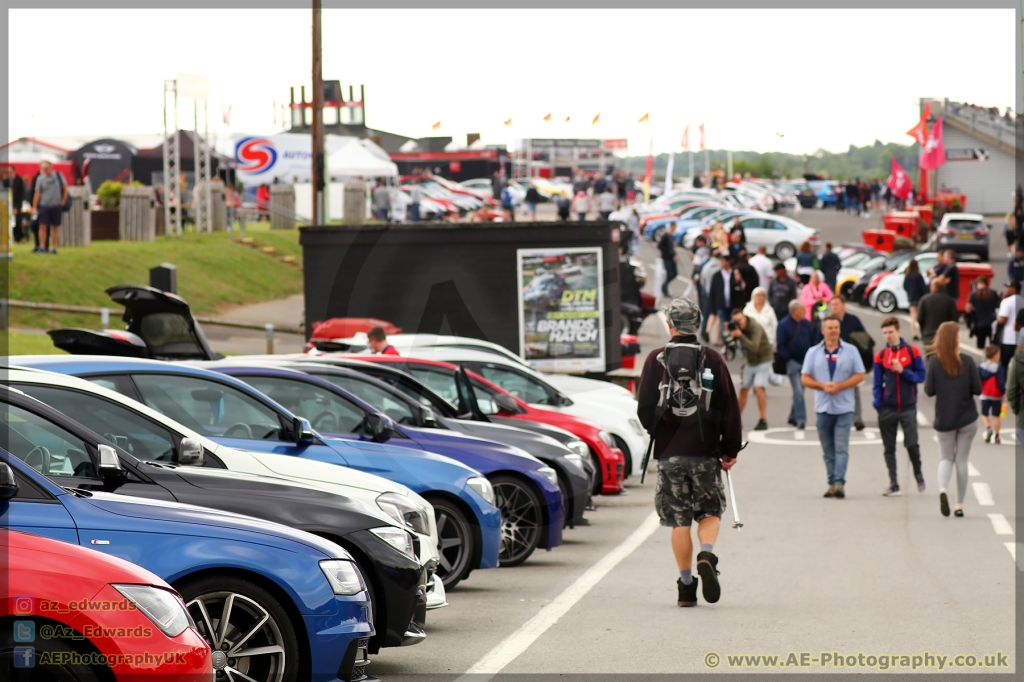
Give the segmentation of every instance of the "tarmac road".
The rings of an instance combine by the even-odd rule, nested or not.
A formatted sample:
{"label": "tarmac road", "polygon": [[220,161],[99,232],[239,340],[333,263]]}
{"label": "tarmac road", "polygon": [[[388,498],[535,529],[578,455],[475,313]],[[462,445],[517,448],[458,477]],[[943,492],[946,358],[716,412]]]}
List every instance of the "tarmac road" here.
{"label": "tarmac road", "polygon": [[[936,474],[940,452],[930,425],[934,401],[923,396],[920,404],[922,457],[928,491],[919,495],[901,445],[899,459],[902,497],[881,497],[888,481],[868,386],[864,387],[866,431],[853,433],[846,500],[822,499],[827,483],[813,420],[802,435],[786,425],[791,389],[787,386],[769,388],[768,431],[752,433],[733,473],[744,528],[732,530],[732,510],[727,511],[715,551],[721,558],[722,601],[687,610],[676,607],[675,572],[667,530],[653,521],[653,478],[627,481],[629,495],[597,498],[590,526],[565,531],[566,543],[550,553],[540,552],[519,568],[478,571],[449,595],[450,607],[428,614],[428,639],[419,646],[381,652],[368,672],[391,681],[432,673],[453,677],[467,673],[637,673],[882,671],[882,663],[868,656],[921,656],[894,663],[889,670],[937,672],[939,661],[948,670],[959,653],[1006,664],[987,672],[1015,672],[1015,583],[1020,573],[1015,563],[1015,448],[1012,419],[1004,423],[1002,446],[975,442],[964,519],[944,518],[939,513]],[[835,242],[854,240],[867,220],[811,209],[796,217]],[[730,655],[779,654],[784,662],[792,651],[797,667],[745,666],[729,661]],[[668,338],[658,318],[650,317],[640,334],[645,353]],[[865,667],[820,665],[821,653],[857,657]],[[878,313],[850,306],[881,344]],[[641,250],[652,282],[655,250],[646,242]],[[748,429],[757,421],[756,401],[750,400],[743,420]],[[681,293],[686,281],[673,282],[673,293]],[[807,667],[799,667],[801,652],[807,652]],[[735,378],[741,367],[738,359],[731,366]]]}

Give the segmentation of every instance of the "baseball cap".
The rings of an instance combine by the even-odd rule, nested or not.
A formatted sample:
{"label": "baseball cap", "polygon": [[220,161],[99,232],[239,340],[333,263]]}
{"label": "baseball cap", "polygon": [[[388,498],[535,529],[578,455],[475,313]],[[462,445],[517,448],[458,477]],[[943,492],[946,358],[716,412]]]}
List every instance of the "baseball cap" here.
{"label": "baseball cap", "polygon": [[688,298],[679,297],[672,300],[664,310],[673,329],[681,333],[696,335],[701,325],[702,315],[698,305]]}

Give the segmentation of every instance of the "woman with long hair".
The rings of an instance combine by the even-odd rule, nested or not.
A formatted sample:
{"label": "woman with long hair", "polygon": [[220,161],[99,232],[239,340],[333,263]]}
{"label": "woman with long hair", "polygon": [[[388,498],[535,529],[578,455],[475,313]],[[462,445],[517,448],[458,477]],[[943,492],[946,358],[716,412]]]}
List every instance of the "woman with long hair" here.
{"label": "woman with long hair", "polygon": [[955,464],[957,474],[957,499],[954,516],[963,517],[963,504],[968,482],[968,459],[973,440],[977,432],[979,414],[973,397],[981,394],[981,383],[977,367],[972,357],[960,353],[960,328],[956,322],[943,322],[937,331],[932,348],[934,354],[929,357],[926,364],[927,373],[924,390],[927,395],[936,397],[934,428],[937,433],[941,457],[938,469],[940,493],[940,511],[945,517],[950,515],[948,488]]}
{"label": "woman with long hair", "polygon": [[818,269],[818,262],[810,243],[805,241],[800,245],[798,253],[796,255],[796,271],[802,283],[806,285],[810,279],[814,271]]}
{"label": "woman with long hair", "polygon": [[919,340],[917,321],[918,303],[921,298],[928,293],[928,287],[921,273],[916,259],[911,259],[906,269],[903,285],[908,297],[911,322],[911,329],[913,340]]}

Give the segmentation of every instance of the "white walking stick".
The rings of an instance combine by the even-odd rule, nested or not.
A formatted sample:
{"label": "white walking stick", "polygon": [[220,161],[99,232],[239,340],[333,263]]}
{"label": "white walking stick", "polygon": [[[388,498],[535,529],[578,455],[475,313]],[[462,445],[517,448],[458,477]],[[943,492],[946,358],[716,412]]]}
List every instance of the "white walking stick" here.
{"label": "white walking stick", "polygon": [[736,503],[736,499],[730,472],[726,470],[726,475],[729,489],[731,506],[734,519],[734,523],[732,527],[737,529],[739,533],[743,525],[743,524],[740,520],[738,510]]}

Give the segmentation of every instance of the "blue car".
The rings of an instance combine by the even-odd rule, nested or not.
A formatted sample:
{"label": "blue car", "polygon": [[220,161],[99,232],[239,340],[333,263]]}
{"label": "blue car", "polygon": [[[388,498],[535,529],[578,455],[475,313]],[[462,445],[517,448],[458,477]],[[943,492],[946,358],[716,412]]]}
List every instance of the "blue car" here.
{"label": "blue car", "polygon": [[719,206],[697,206],[685,211],[678,216],[666,217],[653,220],[646,223],[643,229],[643,235],[647,238],[655,242],[659,240],[661,236],[671,223],[675,223],[678,225],[685,221],[699,221],[712,214],[724,210],[725,207]]}
{"label": "blue car", "polygon": [[[90,446],[63,425],[43,416],[46,406],[19,392],[3,388],[3,421],[0,431],[6,449],[0,450],[0,522],[4,527],[82,545],[134,563],[158,575],[181,593],[197,628],[214,650],[213,662],[217,680],[253,680],[260,682],[301,679],[350,682],[363,677],[370,638],[374,635],[369,594],[360,571],[344,548],[312,534],[245,516],[161,500],[152,500],[73,487],[72,475],[83,466],[103,477],[123,484],[128,472],[121,466],[116,450],[108,445]],[[148,603],[139,607],[162,613],[160,604]]]}
{"label": "blue car", "polygon": [[808,181],[808,185],[814,192],[821,206],[835,206],[837,202],[837,196],[835,190],[836,183],[832,181]]}
{"label": "blue car", "polygon": [[[490,481],[475,470],[448,457],[431,452],[398,447],[379,442],[333,438],[317,434],[306,421],[242,381],[201,368],[152,360],[96,356],[19,356],[18,366],[78,376],[137,400],[214,441],[237,449],[308,458],[361,470],[405,485],[432,502],[438,527],[440,563],[437,572],[448,589],[467,577],[473,569],[497,567],[501,542],[501,514],[494,504],[494,492]],[[382,436],[387,422],[375,415],[368,422],[370,430]]]}
{"label": "blue car", "polygon": [[[229,363],[213,363],[205,367],[242,380],[299,416],[309,419],[314,430],[332,437],[363,441],[384,441],[397,446],[434,452],[451,457],[483,473],[494,486],[496,504],[502,514],[503,527],[500,563],[503,567],[522,564],[538,546],[549,549],[561,545],[564,520],[564,508],[556,471],[519,448],[450,431],[417,427],[412,424],[398,424],[388,416],[354,394],[322,378],[292,369],[245,365],[242,358]],[[385,422],[382,431],[374,432],[367,427],[375,419]]]}

